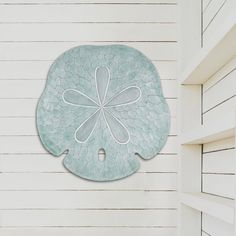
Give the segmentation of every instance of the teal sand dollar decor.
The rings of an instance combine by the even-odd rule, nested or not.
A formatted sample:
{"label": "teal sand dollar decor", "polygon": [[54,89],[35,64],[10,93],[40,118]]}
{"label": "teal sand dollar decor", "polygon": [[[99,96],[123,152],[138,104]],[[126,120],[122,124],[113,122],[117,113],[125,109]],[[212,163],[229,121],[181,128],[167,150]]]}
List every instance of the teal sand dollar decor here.
{"label": "teal sand dollar decor", "polygon": [[[88,45],[73,48],[67,51],[57,58],[49,70],[46,85],[37,106],[37,126],[42,145],[55,156],[61,156],[65,151],[64,165],[69,171],[83,178],[96,181],[108,181],[123,178],[132,174],[138,170],[140,166],[139,157],[148,160],[158,154],[165,144],[168,137],[170,122],[169,108],[163,96],[160,78],[152,62],[138,50],[127,46],[119,45],[93,46]],[[105,153],[105,158],[101,160],[98,154],[103,149]]]}

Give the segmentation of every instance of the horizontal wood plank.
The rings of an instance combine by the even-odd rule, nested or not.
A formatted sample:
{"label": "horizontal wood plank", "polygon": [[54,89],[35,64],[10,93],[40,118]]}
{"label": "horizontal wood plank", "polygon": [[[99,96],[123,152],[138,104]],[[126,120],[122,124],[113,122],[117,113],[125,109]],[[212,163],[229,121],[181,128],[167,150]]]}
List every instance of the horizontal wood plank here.
{"label": "horizontal wood plank", "polygon": [[211,174],[218,173],[233,174],[235,173],[235,169],[233,163],[234,163],[235,155],[235,149],[231,149],[229,150],[221,151],[204,154],[203,155],[203,172],[206,173],[213,173]]}
{"label": "horizontal wood plank", "polygon": [[155,30],[153,30],[153,24],[148,24],[144,23],[134,24],[133,23],[127,24],[123,24],[115,23],[111,24],[107,23],[101,24],[89,24],[91,23],[75,24],[62,23],[58,24],[52,23],[42,24],[38,23],[30,24],[16,24],[0,24],[0,31],[1,33],[0,37],[0,41],[136,41],[176,41],[177,39],[176,32],[177,28],[175,24],[155,24]]}
{"label": "horizontal wood plank", "polygon": [[203,112],[205,112],[212,108],[236,95],[236,82],[235,78],[236,74],[236,69],[230,73],[223,79],[219,81],[213,86],[208,89],[203,95]]}
{"label": "horizontal wood plank", "polygon": [[129,3],[136,4],[172,4],[172,3],[176,4],[177,2],[177,0],[71,0],[67,1],[63,0],[20,0],[2,0],[1,3],[4,4],[13,4],[17,5],[26,4],[50,4],[74,4],[99,4],[103,3],[108,4],[125,4]]}
{"label": "horizontal wood plank", "polygon": [[68,172],[69,173],[4,173],[0,174],[0,190],[66,190],[128,190],[126,191],[138,190],[142,191],[147,190],[170,191],[176,190],[176,173],[137,173],[125,179],[118,180],[115,182],[108,182],[102,183],[85,180],[74,175]]}
{"label": "horizontal wood plank", "polygon": [[223,221],[219,220],[214,217],[212,217],[206,214],[203,214],[202,217],[202,229],[206,232],[211,236],[223,236],[221,235],[228,236],[232,236],[234,231],[234,226]]}
{"label": "horizontal wood plank", "polygon": [[[86,45],[114,45],[116,42],[92,42],[94,43],[86,42],[51,42],[20,42],[16,43],[6,42],[4,43],[0,43],[0,60],[43,60],[52,61],[54,60],[65,51],[77,46]],[[119,43],[119,44],[128,46],[133,47],[139,50],[152,60],[177,60],[177,43],[173,42],[127,42],[123,43]],[[47,49],[50,48],[50,50]]]}
{"label": "horizontal wood plank", "polygon": [[236,96],[234,96],[224,102],[219,104],[215,107],[207,112],[204,113],[202,117],[203,117],[203,123],[207,126],[211,124],[213,120],[216,120],[220,122],[218,123],[223,122],[223,121],[225,114],[229,114],[233,112],[232,111],[236,110]]}
{"label": "horizontal wood plank", "polygon": [[48,236],[63,236],[67,235],[74,236],[83,235],[90,236],[107,235],[118,236],[122,235],[137,236],[141,236],[145,235],[152,236],[171,236],[176,235],[176,227],[160,227],[142,228],[138,227],[106,227],[89,227],[85,228],[81,227],[52,227],[48,228],[44,227],[35,227],[23,228],[5,227],[0,228],[0,234],[6,236],[11,236],[15,235],[20,236],[43,236],[41,235]]}
{"label": "horizontal wood plank", "polygon": [[212,194],[220,196],[234,199],[235,197],[235,175],[215,174],[203,174],[203,192]]}
{"label": "horizontal wood plank", "polygon": [[84,4],[82,5],[19,5],[3,5],[0,9],[0,22],[32,22],[79,22],[137,22],[176,22],[176,5],[127,5],[129,4],[121,5],[123,4],[118,5],[98,4],[100,5],[92,4]]}
{"label": "horizontal wood plank", "polygon": [[[9,80],[12,79],[16,80],[19,79],[46,79],[48,71],[53,61],[0,61],[1,72],[0,73],[0,80],[3,79]],[[157,69],[160,74],[161,79],[176,79],[177,62],[175,61],[153,61],[153,62]],[[11,69],[14,68],[14,70]]]}
{"label": "horizontal wood plank", "polygon": [[132,209],[130,210],[139,209],[171,209],[169,208],[175,209],[177,206],[177,192],[152,192],[110,191],[48,191],[1,191],[1,196],[0,209],[70,209],[83,209],[87,210],[92,209]]}
{"label": "horizontal wood plank", "polygon": [[146,227],[155,227],[162,226],[160,227],[176,226],[176,210],[161,210],[157,211],[153,210],[138,210],[134,211],[122,210],[118,211],[110,210],[105,211],[95,210],[85,211],[87,210],[1,210],[1,224],[4,228],[4,226],[48,226],[46,227],[54,226],[58,226],[62,227],[69,226],[78,226],[83,227],[90,226],[113,226],[120,227],[124,226],[127,227],[131,226]]}

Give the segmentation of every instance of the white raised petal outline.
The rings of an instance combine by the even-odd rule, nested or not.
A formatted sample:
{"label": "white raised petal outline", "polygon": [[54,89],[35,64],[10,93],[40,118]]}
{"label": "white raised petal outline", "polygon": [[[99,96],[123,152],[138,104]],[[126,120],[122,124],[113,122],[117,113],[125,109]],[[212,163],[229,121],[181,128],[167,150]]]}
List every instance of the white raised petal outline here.
{"label": "white raised petal outline", "polygon": [[[74,134],[74,137],[76,141],[80,143],[84,143],[87,142],[88,138],[89,139],[93,132],[96,127],[97,124],[101,113],[101,109],[100,108],[98,109],[90,116],[77,128]],[[86,136],[88,137],[84,140],[79,140],[77,137],[77,133],[79,130],[80,129],[91,119],[96,115],[99,115],[96,118],[96,120],[89,133],[90,134]]]}
{"label": "white raised petal outline", "polygon": [[[100,105],[103,106],[107,93],[110,81],[110,71],[108,67],[96,67],[95,72],[95,81],[96,89]],[[101,91],[99,89],[99,85],[98,70],[100,70],[101,69],[106,69],[106,70],[108,77],[103,79],[105,79],[108,80],[104,82],[106,83],[105,85],[105,89],[104,94],[101,94]]]}
{"label": "white raised petal outline", "polygon": [[[106,110],[108,109],[103,109],[102,112],[104,119],[109,130],[111,135],[115,141],[116,140],[119,144],[127,144],[130,140],[130,134],[128,130],[124,124],[110,112],[108,111]],[[118,139],[116,135],[116,134],[118,127],[122,127],[123,131],[125,131],[128,137],[126,141],[123,142]],[[116,126],[116,129],[113,129],[113,128],[109,123],[106,116],[106,113],[111,117],[114,119],[112,120],[118,123],[118,126]]]}
{"label": "white raised petal outline", "polygon": [[[85,143],[89,139],[97,125],[99,119],[102,112],[106,124],[112,137],[117,143],[122,144],[127,144],[130,140],[130,135],[129,131],[123,123],[107,109],[122,106],[132,104],[136,102],[141,98],[142,94],[141,89],[137,86],[130,86],[125,88],[118,93],[113,96],[104,104],[106,97],[110,81],[110,71],[108,67],[97,67],[95,70],[95,80],[96,90],[98,98],[98,103],[88,96],[81,92],[77,90],[73,89],[67,89],[63,92],[62,97],[63,101],[67,104],[75,106],[91,108],[97,108],[95,112],[91,115],[78,127],[74,133],[74,137],[77,142],[81,143]],[[71,99],[65,98],[65,92],[72,91],[76,93],[79,99],[80,97],[84,99],[82,104],[77,103],[76,98]],[[98,70],[101,69],[101,73],[98,77]],[[76,94],[71,94],[75,96]],[[90,103],[91,105],[87,105]],[[80,136],[80,138],[77,137]]]}
{"label": "white raised petal outline", "polygon": [[[141,89],[137,86],[129,86],[122,90],[121,91],[110,98],[109,101],[104,104],[104,107],[110,107],[108,108],[114,107],[118,107],[126,105],[132,104],[136,102],[140,99],[142,94]],[[117,97],[118,99],[119,97],[122,93],[126,93],[127,92],[131,89],[133,88],[138,89],[136,90],[140,93],[139,94],[137,97],[130,101],[121,103],[120,104],[110,105],[108,104],[115,101]]]}
{"label": "white raised petal outline", "polygon": [[[68,89],[64,90],[64,91],[62,95],[62,98],[65,103],[73,106],[86,107],[93,108],[100,107],[100,105],[95,101],[91,98],[85,94],[79,91],[80,90],[72,89]],[[65,93],[70,92],[68,91],[72,91],[77,93],[81,95],[87,99],[91,102],[95,104],[93,105],[89,105],[77,104],[69,102],[65,99]]]}

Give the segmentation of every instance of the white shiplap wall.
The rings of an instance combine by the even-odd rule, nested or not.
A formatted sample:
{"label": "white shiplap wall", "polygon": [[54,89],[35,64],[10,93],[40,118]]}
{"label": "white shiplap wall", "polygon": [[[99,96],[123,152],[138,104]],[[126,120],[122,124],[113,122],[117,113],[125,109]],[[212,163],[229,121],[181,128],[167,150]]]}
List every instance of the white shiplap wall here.
{"label": "white shiplap wall", "polygon": [[[210,143],[208,143],[203,145],[202,165],[202,191],[206,193],[216,195],[225,198],[234,199],[235,193],[235,138],[228,138]],[[235,78],[236,62],[236,58],[235,57],[209,79],[203,86],[203,123],[208,125],[212,122],[219,120],[224,123],[224,118],[227,114],[231,114],[233,110],[236,110],[236,82]],[[233,226],[223,222],[220,222],[213,217],[203,214],[202,221],[202,230],[206,235],[217,236],[223,235],[228,236],[233,236]]]}
{"label": "white shiplap wall", "polygon": [[202,236],[230,236],[234,235],[234,226],[218,219],[203,213],[202,216],[202,226],[203,230],[202,232]]}
{"label": "white shiplap wall", "polygon": [[[176,156],[177,152],[176,131],[176,38],[176,0],[74,0],[67,1],[57,0],[0,0],[0,7],[0,147],[0,227],[0,234],[4,236],[16,236],[43,235],[48,236],[83,235],[90,236],[99,235],[173,236],[176,232]],[[35,108],[39,97],[43,89],[47,72],[54,59],[64,51],[74,46],[84,44],[115,44],[113,43],[125,44],[135,47],[145,53],[157,67],[161,75],[164,93],[171,110],[171,132],[166,145],[158,157],[148,162],[143,161],[139,172],[128,178],[119,181],[107,183],[96,183],[83,180],[67,172],[61,164],[63,158],[55,159],[46,152],[39,142],[35,125]]]}
{"label": "white shiplap wall", "polygon": [[[202,191],[206,193],[216,195],[225,198],[234,199],[235,193],[235,168],[235,138],[229,138],[227,139],[221,140],[203,145],[202,164]],[[235,78],[236,74],[236,58],[233,58],[221,68],[203,84],[202,99],[202,112],[203,124],[207,126],[216,121],[224,122],[224,117],[236,110],[236,82]],[[211,41],[219,26],[227,17],[232,1],[230,0],[219,0],[215,1],[203,1],[203,28],[203,46],[211,43]],[[232,236],[234,233],[233,225],[228,224],[206,214],[202,214],[202,235],[205,236],[209,235],[214,236],[218,236],[222,235],[227,236]]]}
{"label": "white shiplap wall", "polygon": [[183,143],[180,147],[180,176],[179,180],[180,202],[178,235],[224,236],[235,236],[235,222],[233,217],[235,212],[235,141],[234,137],[236,101],[236,89],[235,71],[236,67],[235,40],[235,0],[187,0],[180,2],[181,35],[181,52],[180,81],[180,118],[181,122],[180,139]]}
{"label": "white shiplap wall", "polygon": [[231,16],[229,14],[232,9],[233,4],[235,0],[203,0],[202,3],[202,35],[203,45],[205,46],[210,45],[212,41],[215,37],[218,32],[218,30],[222,25],[227,18]]}

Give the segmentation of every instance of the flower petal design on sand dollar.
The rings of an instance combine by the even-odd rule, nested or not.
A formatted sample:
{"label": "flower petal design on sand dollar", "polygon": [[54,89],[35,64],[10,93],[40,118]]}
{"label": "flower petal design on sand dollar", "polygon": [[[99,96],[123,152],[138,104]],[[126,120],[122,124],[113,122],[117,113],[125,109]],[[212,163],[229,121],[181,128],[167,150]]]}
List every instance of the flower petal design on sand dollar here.
{"label": "flower petal design on sand dollar", "polygon": [[88,96],[77,90],[73,89],[68,89],[66,90],[65,90],[62,96],[65,103],[67,103],[75,106],[88,107],[98,107],[99,105],[93,100]]}
{"label": "flower petal design on sand dollar", "polygon": [[109,129],[113,138],[119,143],[121,144],[125,144],[129,142],[130,138],[129,132],[128,130],[122,122],[117,118],[109,112],[105,110],[103,114],[106,121]]}
{"label": "flower petal design on sand dollar", "polygon": [[105,99],[108,88],[110,77],[110,73],[108,68],[106,67],[97,67],[95,71],[95,80],[97,88],[98,97],[99,99],[99,103],[102,104],[104,103],[104,99]]}
{"label": "flower petal design on sand dollar", "polygon": [[103,106],[107,107],[111,107],[120,106],[131,104],[137,102],[138,100],[141,96],[141,90],[139,87],[133,86],[129,86],[131,87],[126,88],[117,94],[116,94]]}
{"label": "flower petal design on sand dollar", "polygon": [[93,114],[79,126],[75,132],[75,138],[78,142],[83,143],[87,141],[92,134],[94,129],[95,129],[98,119],[100,115],[100,109],[99,109]]}

